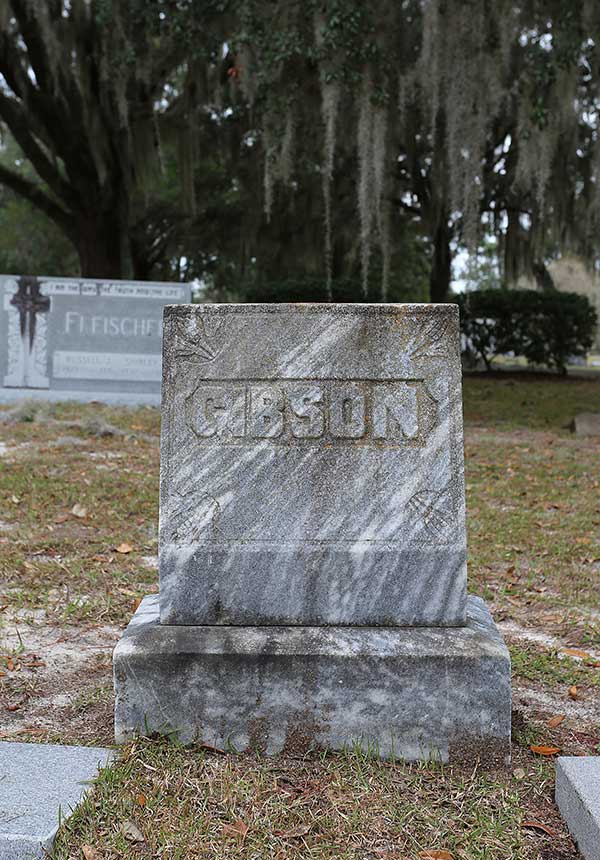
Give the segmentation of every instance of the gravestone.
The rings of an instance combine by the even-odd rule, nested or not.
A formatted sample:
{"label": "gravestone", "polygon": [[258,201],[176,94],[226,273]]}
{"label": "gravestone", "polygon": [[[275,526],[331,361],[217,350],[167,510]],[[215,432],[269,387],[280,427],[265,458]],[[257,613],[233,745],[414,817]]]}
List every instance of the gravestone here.
{"label": "gravestone", "polygon": [[558,758],[556,768],[556,776],[555,799],[561,814],[584,860],[597,860],[599,855],[600,837],[600,756],[567,756]]}
{"label": "gravestone", "polygon": [[51,851],[59,824],[65,821],[80,802],[98,775],[99,767],[106,767],[112,758],[112,751],[100,748],[31,743],[0,742],[0,860],[43,860],[52,856]]}
{"label": "gravestone", "polygon": [[573,421],[572,428],[577,436],[586,437],[600,437],[600,413],[595,413],[590,412],[577,414]]}
{"label": "gravestone", "polygon": [[448,305],[281,305],[179,305],[165,310],[159,559],[160,599],[146,597],[115,651],[116,734],[119,741],[145,730],[175,732],[185,741],[200,739],[213,745],[256,746],[268,752],[314,744],[338,748],[355,741],[386,756],[459,758],[477,755],[506,760],[510,738],[510,666],[507,651],[482,601],[467,597],[461,386],[457,307]]}
{"label": "gravestone", "polygon": [[162,312],[165,304],[190,301],[190,286],[181,284],[1,276],[0,281],[0,400],[7,401],[26,396],[53,399],[102,400],[107,402],[160,403],[161,368]]}

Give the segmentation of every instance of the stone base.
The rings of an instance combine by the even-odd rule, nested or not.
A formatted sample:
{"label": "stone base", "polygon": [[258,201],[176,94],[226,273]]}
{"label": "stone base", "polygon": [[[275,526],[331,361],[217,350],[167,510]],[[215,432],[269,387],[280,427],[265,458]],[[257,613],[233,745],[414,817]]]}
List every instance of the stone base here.
{"label": "stone base", "polygon": [[482,600],[469,597],[467,626],[459,628],[286,627],[169,626],[159,624],[158,595],[145,598],[114,651],[114,672],[116,693],[115,730],[117,743],[139,734],[174,734],[184,743],[199,741],[218,747],[240,750],[254,748],[267,753],[298,752],[317,747],[339,749],[358,745],[385,758],[458,760],[479,757],[493,763],[509,762],[511,705],[509,653]]}
{"label": "stone base", "polygon": [[22,400],[38,400],[52,402],[74,401],[83,403],[98,402],[111,405],[142,406],[142,405],[159,407],[161,400],[160,393],[152,393],[93,390],[70,390],[19,388],[0,388],[0,403],[12,403]]}

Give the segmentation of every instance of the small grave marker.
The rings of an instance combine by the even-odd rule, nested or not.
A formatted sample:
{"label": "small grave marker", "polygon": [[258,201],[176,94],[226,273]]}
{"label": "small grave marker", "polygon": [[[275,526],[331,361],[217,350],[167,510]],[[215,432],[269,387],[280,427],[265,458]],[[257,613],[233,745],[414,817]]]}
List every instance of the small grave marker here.
{"label": "small grave marker", "polygon": [[113,754],[109,749],[29,743],[0,742],[0,860],[40,860],[49,856],[60,820],[67,819],[98,775],[98,768],[108,764]]}

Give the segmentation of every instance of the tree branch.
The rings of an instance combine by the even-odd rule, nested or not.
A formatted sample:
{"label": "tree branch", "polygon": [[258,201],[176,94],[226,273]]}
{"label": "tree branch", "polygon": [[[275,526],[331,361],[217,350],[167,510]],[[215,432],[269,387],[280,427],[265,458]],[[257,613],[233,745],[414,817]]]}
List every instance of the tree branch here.
{"label": "tree branch", "polygon": [[12,34],[5,31],[0,33],[0,72],[4,77],[7,84],[24,108],[27,107],[27,122],[35,136],[44,142],[49,148],[53,148],[53,142],[43,124],[43,113],[40,109],[39,99],[43,97],[26,71],[29,64],[26,54],[17,48],[17,41]]}
{"label": "tree branch", "polygon": [[[62,159],[68,173],[73,159],[79,162],[78,172],[87,176],[95,172],[92,163],[85,157],[88,149],[71,141],[82,141],[84,135],[88,137],[83,120],[84,106],[70,63],[62,62],[53,70],[47,44],[49,39],[59,40],[54,21],[49,21],[47,25],[49,32],[45,33],[42,23],[45,14],[60,19],[59,9],[42,11],[27,0],[10,0],[27,53],[27,62],[34,71],[37,87],[30,79],[25,102],[29,113],[45,128],[45,132],[38,135],[41,139],[51,138],[51,146]],[[71,134],[64,134],[67,126]],[[46,177],[42,177],[46,182],[50,183]]]}
{"label": "tree branch", "polygon": [[7,96],[0,91],[0,116],[5,121],[18,144],[32,164],[42,180],[62,199],[68,202],[74,202],[75,196],[71,187],[44,152],[35,139],[31,131],[31,127],[24,109],[16,100]]}
{"label": "tree branch", "polygon": [[48,54],[36,15],[44,15],[43,10],[39,9],[31,14],[33,6],[24,0],[10,0],[13,11],[18,23],[20,32],[27,48],[28,56],[39,86],[44,89],[48,89],[52,75]]}
{"label": "tree branch", "polygon": [[39,186],[22,176],[12,171],[0,164],[0,183],[11,189],[15,193],[26,199],[50,218],[70,236],[74,236],[75,219],[44,193]]}
{"label": "tree branch", "polygon": [[22,66],[20,53],[16,47],[16,41],[13,35],[3,30],[0,34],[0,71],[4,77],[8,85],[19,98],[25,98],[30,82]]}

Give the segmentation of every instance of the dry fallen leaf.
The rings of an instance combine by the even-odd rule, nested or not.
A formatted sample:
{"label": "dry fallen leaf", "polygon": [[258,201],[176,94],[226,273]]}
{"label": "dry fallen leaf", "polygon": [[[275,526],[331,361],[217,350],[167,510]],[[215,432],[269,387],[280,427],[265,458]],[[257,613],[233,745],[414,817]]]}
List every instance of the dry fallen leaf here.
{"label": "dry fallen leaf", "polygon": [[71,510],[72,515],[78,518],[85,518],[88,512],[87,508],[78,503],[76,503]]}
{"label": "dry fallen leaf", "polygon": [[126,839],[135,842],[145,842],[145,837],[134,822],[130,820],[126,820],[123,824],[121,829]]}
{"label": "dry fallen leaf", "polygon": [[527,828],[532,829],[539,830],[553,837],[557,835],[555,832],[541,822],[531,821],[524,821],[521,826],[523,828]]}
{"label": "dry fallen leaf", "polygon": [[242,840],[244,840],[248,831],[248,826],[241,820],[239,820],[232,824],[228,823],[224,824],[222,830],[224,834],[237,837],[242,837]]}
{"label": "dry fallen leaf", "polygon": [[82,851],[84,860],[102,860],[102,856],[98,850],[88,845],[82,846]]}
{"label": "dry fallen leaf", "polygon": [[419,853],[419,858],[422,858],[422,860],[454,860],[454,855],[450,851],[443,849],[428,849]]}
{"label": "dry fallen leaf", "polygon": [[578,649],[565,648],[561,649],[561,653],[565,654],[569,656],[576,657],[583,659],[593,659],[592,655],[582,650]]}
{"label": "dry fallen leaf", "polygon": [[139,806],[144,807],[146,804],[146,798],[144,794],[140,793],[138,796],[137,801]]}
{"label": "dry fallen leaf", "polygon": [[547,721],[547,725],[551,728],[554,728],[561,724],[565,719],[565,714],[559,714],[554,716]]}
{"label": "dry fallen leaf", "polygon": [[569,688],[568,693],[569,697],[574,700],[578,699],[578,689],[576,685],[573,685]]}
{"label": "dry fallen leaf", "polygon": [[526,774],[524,769],[522,768],[515,768],[513,771],[513,775],[516,779],[520,780],[524,779]]}
{"label": "dry fallen leaf", "polygon": [[557,754],[560,752],[560,748],[555,746],[547,745],[531,745],[530,750],[534,753],[538,755],[547,756],[552,756]]}
{"label": "dry fallen leaf", "polygon": [[131,553],[133,548],[129,544],[125,543],[121,543],[120,545],[115,548],[117,553],[126,554]]}
{"label": "dry fallen leaf", "polygon": [[298,838],[302,837],[306,835],[310,832],[311,827],[310,825],[302,824],[285,831],[279,830],[274,831],[274,835],[284,839],[289,839]]}
{"label": "dry fallen leaf", "polygon": [[222,755],[226,755],[226,750],[222,748],[211,745],[206,743],[199,744],[200,749],[214,753]]}
{"label": "dry fallen leaf", "polygon": [[19,735],[40,735],[47,734],[48,730],[46,729],[25,726],[23,727],[17,728],[11,731],[0,731],[0,738],[10,738]]}

